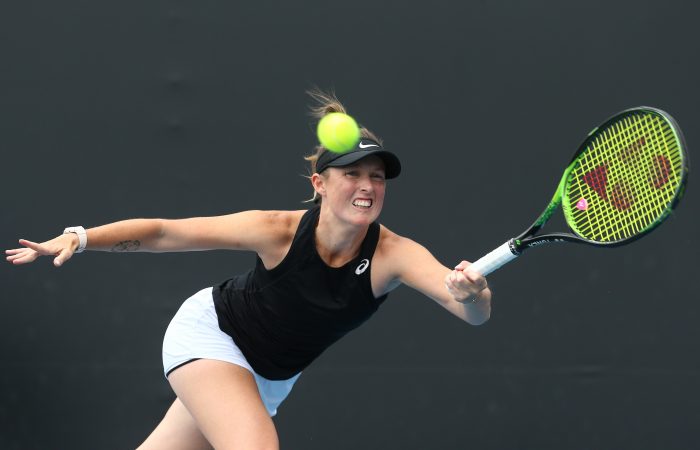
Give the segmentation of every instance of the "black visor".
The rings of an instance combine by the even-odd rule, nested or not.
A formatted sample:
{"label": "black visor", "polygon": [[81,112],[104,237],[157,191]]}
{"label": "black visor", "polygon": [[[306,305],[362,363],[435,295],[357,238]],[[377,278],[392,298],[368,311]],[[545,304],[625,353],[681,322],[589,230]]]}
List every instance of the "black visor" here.
{"label": "black visor", "polygon": [[379,143],[370,139],[362,138],[355,147],[349,151],[342,153],[337,153],[325,150],[321,154],[318,159],[316,167],[317,173],[322,173],[327,167],[342,167],[350,165],[364,158],[374,155],[382,159],[385,166],[385,175],[386,179],[396,178],[401,173],[401,163],[396,155],[383,149]]}

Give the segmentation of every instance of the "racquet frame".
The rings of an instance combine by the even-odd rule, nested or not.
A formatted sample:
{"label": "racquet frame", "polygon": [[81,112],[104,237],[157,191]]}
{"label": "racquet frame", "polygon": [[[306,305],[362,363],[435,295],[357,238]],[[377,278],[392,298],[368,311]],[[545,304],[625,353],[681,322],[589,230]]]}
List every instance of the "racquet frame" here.
{"label": "racquet frame", "polygon": [[[590,132],[586,138],[580,145],[563,174],[555,193],[548,205],[531,226],[518,236],[511,239],[470,266],[470,269],[486,275],[518,256],[527,249],[545,244],[567,242],[591,245],[610,248],[627,244],[636,240],[649,233],[657,227],[668,217],[678,204],[683,195],[687,182],[689,167],[685,141],[677,122],[668,113],[656,108],[642,106],[625,110],[611,117]],[[679,144],[683,159],[679,183],[674,194],[674,198],[659,217],[643,230],[627,238],[613,241],[601,242],[588,239],[570,232],[557,232],[534,236],[546,223],[554,213],[561,206],[569,174],[576,166],[580,156],[589,149],[589,145],[598,136],[598,132],[606,129],[626,116],[641,112],[650,113],[661,116],[671,127]]]}

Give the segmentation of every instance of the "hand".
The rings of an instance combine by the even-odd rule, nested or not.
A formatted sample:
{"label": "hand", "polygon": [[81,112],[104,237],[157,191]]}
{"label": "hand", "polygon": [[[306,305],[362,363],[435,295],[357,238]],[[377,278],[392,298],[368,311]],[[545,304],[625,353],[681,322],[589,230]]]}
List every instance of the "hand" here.
{"label": "hand", "polygon": [[487,281],[481,274],[469,270],[469,261],[461,261],[452,272],[445,277],[445,284],[450,294],[454,297],[456,301],[463,303],[474,303],[483,297],[490,298],[490,291],[487,286]]}
{"label": "hand", "polygon": [[25,247],[16,249],[6,250],[7,258],[5,259],[15,265],[31,263],[40,256],[46,256],[50,255],[55,256],[53,263],[56,267],[60,267],[64,263],[71,258],[80,243],[77,235],[73,233],[67,233],[59,236],[51,240],[41,243],[37,243],[23,239],[19,239],[19,244]]}

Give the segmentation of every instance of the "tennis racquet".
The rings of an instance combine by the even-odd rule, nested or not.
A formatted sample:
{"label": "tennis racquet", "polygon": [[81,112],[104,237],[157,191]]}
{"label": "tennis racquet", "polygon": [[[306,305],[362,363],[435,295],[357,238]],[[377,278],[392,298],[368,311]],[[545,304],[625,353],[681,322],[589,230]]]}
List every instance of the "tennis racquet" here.
{"label": "tennis racquet", "polygon": [[[517,257],[528,248],[552,243],[569,242],[605,247],[614,247],[629,243],[650,232],[666,219],[682,197],[688,176],[689,164],[681,131],[674,119],[666,112],[650,107],[637,107],[620,112],[589,133],[574,155],[565,171],[550,203],[533,224],[522,234],[508,241],[472,264],[469,268],[486,276]],[[545,224],[560,205],[570,232],[535,235]]]}

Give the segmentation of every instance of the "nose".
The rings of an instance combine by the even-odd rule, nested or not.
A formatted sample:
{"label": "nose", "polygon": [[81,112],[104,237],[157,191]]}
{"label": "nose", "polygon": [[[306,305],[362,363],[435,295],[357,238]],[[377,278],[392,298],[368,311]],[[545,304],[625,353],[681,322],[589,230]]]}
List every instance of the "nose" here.
{"label": "nose", "polygon": [[364,176],[360,178],[359,183],[360,190],[364,192],[371,192],[372,188],[372,184],[371,180],[369,176]]}

